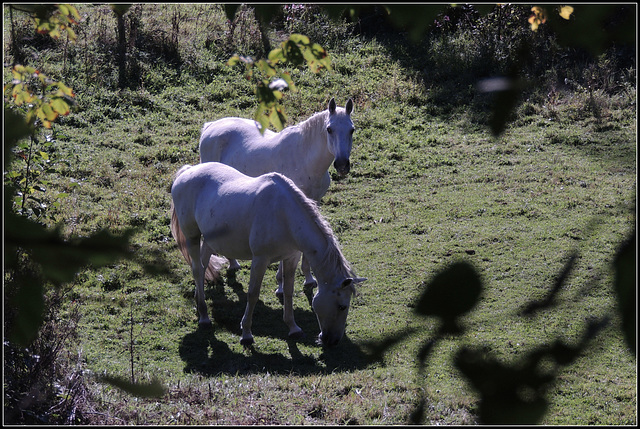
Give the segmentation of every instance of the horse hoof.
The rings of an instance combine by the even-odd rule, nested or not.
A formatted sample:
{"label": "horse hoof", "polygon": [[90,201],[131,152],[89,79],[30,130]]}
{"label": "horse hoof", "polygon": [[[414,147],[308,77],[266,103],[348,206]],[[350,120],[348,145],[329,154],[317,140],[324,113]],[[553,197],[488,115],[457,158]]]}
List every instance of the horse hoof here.
{"label": "horse hoof", "polygon": [[304,339],[306,336],[304,332],[303,331],[299,331],[291,334],[289,334],[289,339],[297,341]]}
{"label": "horse hoof", "polygon": [[283,292],[278,292],[278,290],[276,290],[275,294],[279,301],[283,306],[284,303],[284,296]]}
{"label": "horse hoof", "polygon": [[254,339],[252,338],[242,338],[240,341],[241,345],[247,348],[254,344]]}

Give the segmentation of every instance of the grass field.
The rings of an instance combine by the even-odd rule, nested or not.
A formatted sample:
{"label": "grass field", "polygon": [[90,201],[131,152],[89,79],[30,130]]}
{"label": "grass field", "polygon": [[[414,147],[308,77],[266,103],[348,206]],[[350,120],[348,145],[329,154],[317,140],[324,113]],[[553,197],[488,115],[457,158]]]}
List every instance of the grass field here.
{"label": "grass field", "polygon": [[[61,320],[78,311],[77,337],[65,351],[88,385],[83,416],[95,424],[405,424],[419,400],[425,399],[425,424],[478,424],[478,395],[452,362],[460,346],[478,348],[502,362],[516,365],[530,350],[561,340],[573,345],[583,335],[587,320],[613,314],[612,320],[576,362],[562,369],[546,395],[551,405],[541,423],[551,425],[637,425],[637,361],[623,340],[615,310],[611,264],[618,246],[635,225],[637,133],[635,92],[613,96],[597,95],[597,116],[586,93],[561,92],[553,99],[525,101],[503,135],[496,139],[472,108],[442,112],[433,99],[442,96],[416,79],[416,72],[394,58],[393,50],[375,40],[358,39],[332,51],[334,71],[315,75],[305,70],[292,72],[300,92],[287,94],[283,102],[293,124],[324,108],[332,96],[342,107],[348,98],[355,100],[353,119],[356,129],[349,177],[334,179],[320,206],[359,276],[367,277],[352,305],[345,337],[336,349],[324,350],[314,342],[319,327],[298,276],[294,301],[296,320],[308,336],[304,341],[290,342],[275,291],[275,265],[268,270],[254,317],[255,347],[245,351],[238,340],[250,265],[245,261],[241,270],[205,288],[214,329],[201,331],[197,326],[193,279],[170,234],[168,214],[172,176],[183,164],[198,162],[198,136],[203,123],[227,116],[253,116],[253,95],[240,70],[228,68],[221,59],[198,57],[211,71],[203,78],[167,66],[148,74],[145,88],[119,91],[97,86],[77,94],[78,109],[53,129],[55,172],[48,193],[69,192],[56,216],[69,235],[82,235],[100,229],[138,228],[133,245],[143,261],[155,263],[164,273],[150,276],[137,261],[126,261],[98,270],[85,269],[67,289]],[[471,262],[484,282],[480,303],[464,318],[465,334],[439,340],[423,371],[418,371],[416,356],[424,340],[434,335],[436,320],[419,318],[412,310],[427,281],[450,264],[461,260]],[[579,254],[575,268],[557,297],[556,306],[529,318],[518,313],[528,302],[544,297],[573,251]],[[159,379],[168,390],[161,398],[136,398],[98,380],[104,373],[144,381]],[[382,360],[371,360],[369,344],[391,337],[407,327],[417,332],[387,350]]]}

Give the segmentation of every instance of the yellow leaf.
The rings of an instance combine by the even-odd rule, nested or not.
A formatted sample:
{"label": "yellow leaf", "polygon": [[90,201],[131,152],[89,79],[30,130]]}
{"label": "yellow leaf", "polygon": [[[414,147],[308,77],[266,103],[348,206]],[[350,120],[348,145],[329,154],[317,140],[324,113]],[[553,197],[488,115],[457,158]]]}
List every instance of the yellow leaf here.
{"label": "yellow leaf", "polygon": [[46,119],[47,121],[51,121],[55,120],[58,116],[58,114],[53,108],[50,104],[49,104],[44,103],[41,108],[41,111],[44,116],[44,117],[39,114],[38,116],[42,119]]}
{"label": "yellow leaf", "polygon": [[573,7],[569,6],[562,6],[560,10],[560,16],[566,20],[569,20],[572,13],[573,13],[574,9]]}
{"label": "yellow leaf", "polygon": [[537,31],[538,27],[546,22],[546,10],[538,6],[534,6],[531,10],[534,15],[530,16],[528,21],[531,25],[532,31]]}
{"label": "yellow leaf", "polygon": [[234,66],[240,62],[240,58],[238,55],[234,55],[228,60],[227,65],[230,66]]}
{"label": "yellow leaf", "polygon": [[62,115],[66,115],[69,114],[70,110],[69,106],[64,99],[60,98],[56,98],[52,100],[50,104],[54,111]]}

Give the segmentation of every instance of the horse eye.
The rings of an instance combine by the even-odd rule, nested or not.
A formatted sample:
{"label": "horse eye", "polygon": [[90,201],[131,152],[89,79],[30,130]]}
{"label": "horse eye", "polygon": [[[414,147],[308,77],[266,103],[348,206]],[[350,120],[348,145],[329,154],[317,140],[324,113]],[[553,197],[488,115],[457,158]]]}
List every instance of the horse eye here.
{"label": "horse eye", "polygon": [[339,305],[338,308],[340,311],[344,311],[349,307],[347,306],[343,305]]}
{"label": "horse eye", "polygon": [[330,135],[333,131],[331,127],[327,127],[327,131]]}

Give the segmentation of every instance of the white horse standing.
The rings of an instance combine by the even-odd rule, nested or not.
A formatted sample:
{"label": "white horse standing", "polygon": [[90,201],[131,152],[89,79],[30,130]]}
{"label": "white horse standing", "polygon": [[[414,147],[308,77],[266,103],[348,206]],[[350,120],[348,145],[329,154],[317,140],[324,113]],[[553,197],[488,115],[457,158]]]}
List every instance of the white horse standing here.
{"label": "white horse standing", "polygon": [[295,324],[292,302],[295,272],[301,253],[307,255],[310,265],[319,279],[318,290],[311,302],[321,330],[318,339],[326,346],[335,346],[343,336],[351,299],[355,291],[355,284],[367,280],[356,277],[340,250],[338,243],[330,227],[320,214],[315,203],[304,195],[289,179],[278,173],[270,173],[254,178],[247,176],[224,164],[211,162],[192,166],[185,166],[179,170],[172,186],[171,230],[184,257],[191,266],[196,286],[195,296],[201,326],[210,324],[204,296],[204,277],[207,264],[212,271],[218,273],[224,260],[212,255],[217,254],[232,258],[252,260],[246,307],[241,324],[243,346],[254,343],[251,329],[253,311],[258,299],[263,278],[269,264],[282,260],[284,291],[284,320],[289,328],[289,337],[296,338],[303,336],[302,329]]}
{"label": "white horse standing", "polygon": [[[278,172],[291,179],[306,196],[318,202],[326,192],[330,183],[329,167],[333,164],[339,175],[347,175],[350,170],[350,157],[354,127],[350,115],[353,110],[353,101],[349,99],[344,108],[336,106],[335,100],[331,98],[327,110],[317,113],[299,124],[289,127],[278,133],[266,130],[261,135],[259,123],[253,120],[231,117],[204,124],[201,134],[199,149],[201,162],[220,162],[228,165],[247,175],[254,177],[271,172]],[[306,287],[314,287],[317,283],[312,274],[305,256],[303,254],[302,265]],[[277,273],[278,285],[277,295],[282,298],[282,263]],[[235,259],[230,259],[230,269],[236,269],[240,266]]]}

